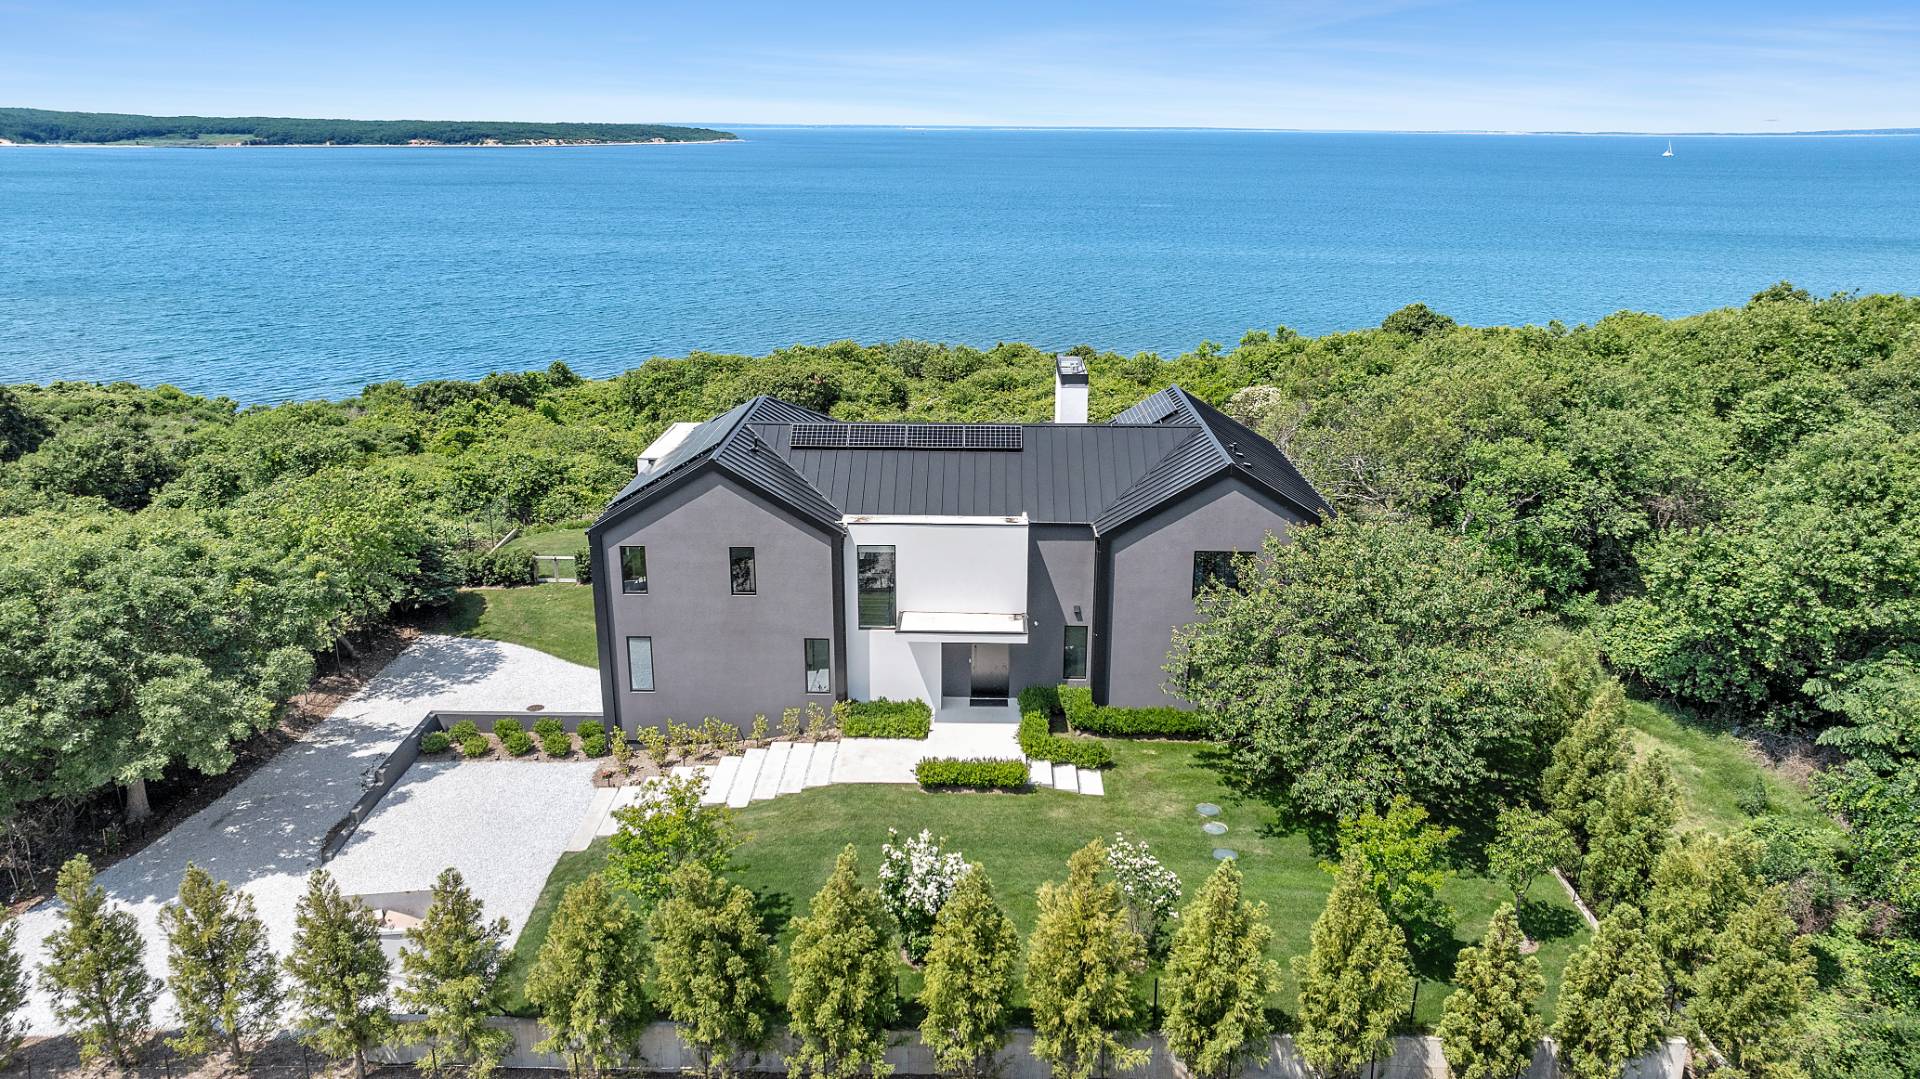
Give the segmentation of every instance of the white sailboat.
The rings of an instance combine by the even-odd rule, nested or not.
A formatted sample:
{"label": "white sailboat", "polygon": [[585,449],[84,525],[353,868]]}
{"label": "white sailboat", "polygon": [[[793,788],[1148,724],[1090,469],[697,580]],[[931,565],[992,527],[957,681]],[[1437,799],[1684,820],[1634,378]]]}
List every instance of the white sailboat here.
{"label": "white sailboat", "polygon": [[1670,139],[1665,150],[1661,156],[1670,158],[1674,156],[1674,152]]}

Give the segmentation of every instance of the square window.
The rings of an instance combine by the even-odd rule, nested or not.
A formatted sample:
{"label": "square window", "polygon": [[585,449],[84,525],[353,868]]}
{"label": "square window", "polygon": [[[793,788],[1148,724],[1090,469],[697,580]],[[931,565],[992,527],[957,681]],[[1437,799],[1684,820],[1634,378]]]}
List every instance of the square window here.
{"label": "square window", "polygon": [[1068,679],[1083,679],[1087,678],[1089,627],[1082,625],[1067,625],[1065,631],[1063,658],[1063,678]]}
{"label": "square window", "polygon": [[1197,598],[1205,588],[1214,583],[1229,589],[1238,589],[1236,553],[1231,551],[1196,551],[1193,558],[1192,595]]}
{"label": "square window", "polygon": [[735,595],[754,595],[757,590],[757,580],[755,560],[755,549],[751,547],[729,547],[729,571],[731,592]]}
{"label": "square window", "polygon": [[638,692],[650,692],[655,689],[652,645],[651,636],[627,637],[630,690]]}
{"label": "square window", "polygon": [[620,560],[622,592],[630,594],[645,594],[648,590],[645,546],[620,546]]}
{"label": "square window", "polygon": [[831,645],[828,639],[809,638],[804,640],[805,688],[806,693],[831,693]]}
{"label": "square window", "polygon": [[893,628],[897,623],[896,600],[895,547],[891,545],[857,546],[858,628]]}

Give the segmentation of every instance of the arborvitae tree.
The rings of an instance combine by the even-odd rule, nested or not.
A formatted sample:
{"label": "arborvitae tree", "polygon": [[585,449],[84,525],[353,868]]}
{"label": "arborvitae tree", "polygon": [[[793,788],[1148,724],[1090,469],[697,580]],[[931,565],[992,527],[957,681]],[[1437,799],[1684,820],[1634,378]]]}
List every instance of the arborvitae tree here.
{"label": "arborvitae tree", "polygon": [[1146,1054],[1127,1045],[1123,1038],[1138,1022],[1131,980],[1146,964],[1145,943],[1130,925],[1124,896],[1116,883],[1099,877],[1108,860],[1106,846],[1096,838],[1069,858],[1067,882],[1044,882],[1038,892],[1038,914],[1029,949],[1025,982],[1035,1029],[1033,1052],[1051,1065],[1060,1079],[1087,1079],[1105,1062],[1123,1071],[1145,1061]]}
{"label": "arborvitae tree", "polygon": [[396,1029],[390,1008],[389,963],[380,943],[379,924],[373,911],[357,900],[344,895],[326,870],[315,870],[309,877],[307,892],[296,905],[296,933],[284,966],[292,984],[291,998],[296,1008],[294,1028],[304,1043],[332,1058],[352,1058],[356,1076],[365,1079],[367,1051],[388,1042]]}
{"label": "arborvitae tree", "polygon": [[1589,847],[1580,872],[1581,891],[1587,900],[1606,907],[1622,903],[1640,903],[1646,895],[1657,860],[1671,842],[1679,811],[1677,782],[1665,758],[1657,754],[1635,763],[1608,785],[1605,807],[1593,822]]}
{"label": "arborvitae tree", "polygon": [[1574,864],[1579,852],[1565,826],[1554,817],[1526,807],[1515,807],[1503,811],[1497,819],[1495,839],[1487,851],[1489,874],[1511,891],[1516,912],[1524,905],[1526,895],[1535,880],[1559,866]]}
{"label": "arborvitae tree", "polygon": [[894,979],[899,946],[893,921],[876,890],[859,885],[857,852],[850,843],[840,854],[826,883],[812,899],[807,914],[798,920],[788,964],[790,1030],[800,1040],[788,1064],[820,1079],[848,1079],[865,1071],[878,1078],[891,1073],[883,1058],[887,1043],[886,1030],[897,1014]]}
{"label": "arborvitae tree", "polygon": [[1281,978],[1278,964],[1265,956],[1272,935],[1265,903],[1248,903],[1242,895],[1242,877],[1234,858],[1221,862],[1185,911],[1173,938],[1164,978],[1165,1018],[1162,1029],[1169,1047],[1197,1079],[1223,1079],[1248,1060],[1263,1060],[1270,1030],[1264,1005]]}
{"label": "arborvitae tree", "polygon": [[1462,948],[1455,969],[1455,991],[1445,1000],[1438,1032],[1453,1079],[1513,1079],[1528,1069],[1543,1029],[1535,1006],[1545,986],[1537,959],[1520,951],[1525,941],[1514,908],[1504,905],[1495,912],[1481,946]]}
{"label": "arborvitae tree", "polygon": [[148,1025],[160,982],[148,975],[144,962],[144,946],[134,914],[111,907],[104,889],[94,885],[92,863],[83,855],[76,855],[60,869],[55,892],[64,905],[60,913],[60,927],[48,935],[44,947],[48,959],[40,968],[42,988],[51,996],[55,1018],[79,1034],[82,1059],[91,1060],[105,1056],[121,1067],[129,1064]]}
{"label": "arborvitae tree", "polygon": [[238,1063],[243,1060],[245,1045],[272,1033],[278,1026],[282,996],[276,962],[270,948],[266,930],[251,897],[190,862],[180,884],[177,901],[162,908],[158,920],[168,942],[168,985],[172,992],[181,1032],[169,1042],[179,1052],[199,1055],[219,1045]]}
{"label": "arborvitae tree", "polygon": [[1608,784],[1629,765],[1630,753],[1624,719],[1625,695],[1618,683],[1608,681],[1593,692],[1582,715],[1553,749],[1551,763],[1542,776],[1542,791],[1552,816],[1560,822],[1584,850],[1590,834],[1590,823],[1603,808]]}
{"label": "arborvitae tree", "polygon": [[1392,1024],[1411,1007],[1413,984],[1404,936],[1382,911],[1358,861],[1341,865],[1334,888],[1312,930],[1309,955],[1296,958],[1292,964],[1299,989],[1296,1046],[1311,1066],[1334,1075],[1350,1075],[1388,1049]]}
{"label": "arborvitae tree", "polygon": [[1767,889],[1731,918],[1713,943],[1713,959],[1697,975],[1697,994],[1689,1011],[1733,1067],[1751,1079],[1786,1079],[1804,1074],[1798,1065],[1801,1013],[1814,989],[1814,961],[1791,919],[1785,914],[1779,889]]}
{"label": "arborvitae tree", "polygon": [[716,876],[706,864],[695,862],[682,866],[670,880],[667,898],[654,909],[648,922],[653,954],[655,990],[665,1011],[678,1026],[680,1037],[698,1056],[700,1073],[713,1079],[730,1075],[733,1059],[767,1043],[774,1004],[771,989],[773,951],[755,910],[752,892]]}
{"label": "arborvitae tree", "polygon": [[976,1079],[993,1074],[995,1056],[1006,1044],[1021,945],[1015,926],[997,903],[983,868],[971,865],[936,917],[924,971],[922,1038],[941,1073]]}
{"label": "arborvitae tree", "polygon": [[471,894],[458,870],[448,867],[437,877],[423,920],[406,932],[406,942],[399,953],[403,981],[397,997],[403,1008],[422,1017],[405,1032],[410,1041],[431,1043],[434,1051],[420,1061],[422,1069],[436,1071],[448,1065],[466,1064],[465,1072],[481,1079],[493,1073],[513,1045],[511,1032],[489,1025],[486,1019],[500,1012],[499,977],[505,960],[509,926],[504,918],[485,922],[482,903]]}
{"label": "arborvitae tree", "polygon": [[1660,957],[1670,1010],[1683,994],[1692,993],[1693,977],[1711,954],[1714,937],[1735,913],[1751,903],[1758,888],[1752,874],[1759,854],[1755,843],[1748,837],[1735,838],[1692,833],[1662,853],[1654,869],[1651,886],[1642,905],[1646,914],[1648,935]]}
{"label": "arborvitae tree", "polygon": [[24,1010],[28,999],[29,983],[27,972],[18,948],[18,923],[10,919],[0,929],[0,1068],[7,1067],[24,1038],[25,1032]]}
{"label": "arborvitae tree", "polygon": [[1626,1062],[1652,1045],[1659,1034],[1662,991],[1658,957],[1644,933],[1644,920],[1637,908],[1622,904],[1604,919],[1587,944],[1568,958],[1556,1007],[1557,1018],[1553,1031],[1560,1062],[1569,1079],[1616,1079]]}
{"label": "arborvitae tree", "polygon": [[631,1056],[651,1015],[644,989],[646,950],[643,921],[600,875],[594,874],[566,889],[524,986],[527,998],[538,1010],[548,1035],[536,1048],[565,1056],[572,1075],[598,1076],[609,1068],[622,1067]]}

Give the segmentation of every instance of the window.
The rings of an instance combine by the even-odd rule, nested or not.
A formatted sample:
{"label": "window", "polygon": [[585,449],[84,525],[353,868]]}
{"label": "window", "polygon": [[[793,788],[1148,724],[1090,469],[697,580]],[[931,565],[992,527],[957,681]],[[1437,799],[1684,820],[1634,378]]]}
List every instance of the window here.
{"label": "window", "polygon": [[1229,551],[1195,551],[1193,560],[1192,593],[1196,598],[1208,585],[1216,582],[1228,589],[1236,589],[1238,585],[1235,561],[1236,553]]}
{"label": "window", "polygon": [[1088,660],[1088,627],[1083,625],[1067,625],[1065,631],[1063,658],[1063,678],[1068,679],[1083,679],[1087,678]]}
{"label": "window", "polygon": [[729,572],[731,593],[735,595],[754,595],[757,590],[757,583],[755,567],[755,549],[751,547],[729,547]]}
{"label": "window", "polygon": [[620,546],[620,556],[622,591],[631,594],[643,594],[647,592],[646,548],[642,546]]}
{"label": "window", "polygon": [[651,636],[627,637],[630,689],[637,692],[650,692],[655,689],[652,645]]}
{"label": "window", "polygon": [[895,547],[891,545],[857,546],[858,614],[858,628],[891,628],[896,625],[895,592]]}
{"label": "window", "polygon": [[804,657],[806,676],[805,689],[807,693],[831,693],[831,648],[829,640],[809,638],[804,640]]}

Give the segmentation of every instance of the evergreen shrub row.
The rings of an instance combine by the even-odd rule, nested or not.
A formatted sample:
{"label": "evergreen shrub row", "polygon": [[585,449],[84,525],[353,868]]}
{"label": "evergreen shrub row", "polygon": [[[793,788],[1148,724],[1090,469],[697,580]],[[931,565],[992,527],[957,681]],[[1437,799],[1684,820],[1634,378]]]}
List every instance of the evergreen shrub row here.
{"label": "evergreen shrub row", "polygon": [[1000,758],[923,758],[916,764],[915,773],[918,784],[928,789],[1018,790],[1027,788],[1029,781],[1028,765],[1023,760]]}
{"label": "evergreen shrub row", "polygon": [[1057,687],[1057,699],[1071,729],[1077,732],[1112,737],[1200,738],[1209,732],[1205,716],[1197,712],[1170,707],[1139,707],[1129,708],[1098,705],[1093,702],[1090,687],[1065,685]]}
{"label": "evergreen shrub row", "polygon": [[896,701],[880,698],[868,701],[846,701],[837,706],[842,713],[840,723],[844,737],[902,738],[925,739],[930,731],[933,710],[927,702],[919,700]]}

